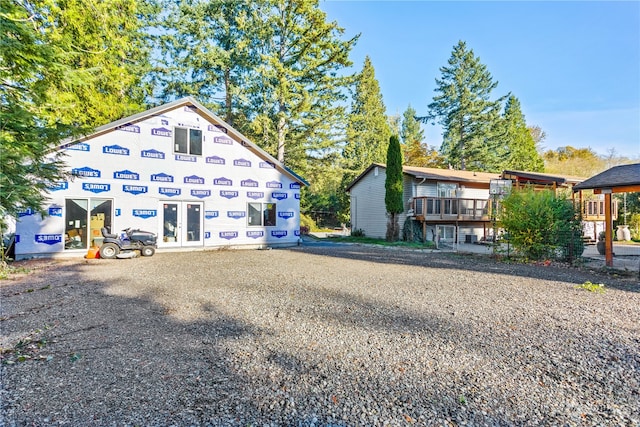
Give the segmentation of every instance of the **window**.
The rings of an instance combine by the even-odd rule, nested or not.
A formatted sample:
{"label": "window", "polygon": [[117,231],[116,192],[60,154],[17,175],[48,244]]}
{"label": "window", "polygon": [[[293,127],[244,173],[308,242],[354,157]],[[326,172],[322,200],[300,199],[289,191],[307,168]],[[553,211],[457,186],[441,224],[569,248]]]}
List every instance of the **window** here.
{"label": "window", "polygon": [[248,226],[276,226],[276,203],[248,203]]}
{"label": "window", "polygon": [[178,153],[194,155],[202,155],[202,131],[197,129],[175,128],[174,137],[174,151]]}

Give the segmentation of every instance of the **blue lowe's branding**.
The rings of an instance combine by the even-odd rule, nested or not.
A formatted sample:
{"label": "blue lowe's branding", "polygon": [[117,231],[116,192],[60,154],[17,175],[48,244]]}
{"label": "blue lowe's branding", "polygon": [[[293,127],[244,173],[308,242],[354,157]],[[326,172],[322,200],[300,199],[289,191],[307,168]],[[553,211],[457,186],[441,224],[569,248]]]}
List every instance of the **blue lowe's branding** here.
{"label": "blue lowe's branding", "polygon": [[300,235],[300,231],[299,229],[294,231],[294,235],[299,237]]}
{"label": "blue lowe's branding", "polygon": [[275,168],[275,164],[271,162],[260,162],[259,165],[260,168],[274,169]]}
{"label": "blue lowe's branding", "polygon": [[192,189],[190,192],[191,195],[195,197],[202,198],[208,197],[211,196],[211,190],[200,190]]}
{"label": "blue lowe's branding", "polygon": [[238,197],[238,191],[224,190],[220,190],[220,196],[225,198],[230,199]]}
{"label": "blue lowe's branding", "polygon": [[300,193],[295,193],[294,195],[295,199],[300,200]]}
{"label": "blue lowe's branding", "polygon": [[232,186],[232,180],[225,177],[221,177],[217,178],[214,178],[213,183],[214,185],[227,186]]}
{"label": "blue lowe's branding", "polygon": [[294,212],[289,211],[286,211],[282,212],[278,212],[278,217],[285,219],[289,219],[294,217]]}
{"label": "blue lowe's branding", "polygon": [[247,191],[247,197],[255,200],[260,199],[264,197],[264,192]]}
{"label": "blue lowe's branding", "polygon": [[160,194],[171,197],[174,196],[179,196],[181,193],[181,189],[177,188],[161,187],[159,187],[159,194]]}
{"label": "blue lowe's branding", "polygon": [[271,182],[267,182],[266,185],[267,188],[282,188],[282,184],[280,182],[276,181],[269,181]]}
{"label": "blue lowe's branding", "polygon": [[172,136],[172,131],[163,127],[159,127],[161,128],[152,128],[151,130],[151,134],[155,136],[170,137]]}
{"label": "blue lowe's branding", "polygon": [[174,176],[163,173],[159,173],[161,174],[152,174],[151,177],[151,181],[158,182],[174,182]]}
{"label": "blue lowe's branding", "polygon": [[204,215],[206,219],[209,219],[218,218],[219,214],[219,211],[209,210],[207,211],[205,211]]}
{"label": "blue lowe's branding", "polygon": [[247,167],[251,167],[251,161],[244,159],[240,158],[242,159],[235,159],[233,162],[234,166]]}
{"label": "blue lowe's branding", "polygon": [[84,167],[82,168],[76,168],[72,169],[72,175],[76,176],[80,176],[94,178],[98,178],[101,176],[101,172],[99,170],[93,169],[89,167]]}
{"label": "blue lowe's branding", "polygon": [[252,230],[246,232],[246,236],[250,238],[255,238],[253,239],[259,238],[264,236],[264,231]]}
{"label": "blue lowe's branding", "polygon": [[274,237],[279,238],[286,237],[288,233],[287,230],[272,230],[271,232],[271,236]]}
{"label": "blue lowe's branding", "polygon": [[86,191],[92,192],[97,194],[98,193],[110,191],[110,184],[96,183],[86,183],[86,182],[82,184],[82,189]]}
{"label": "blue lowe's branding", "polygon": [[116,208],[115,211],[115,216],[117,217],[121,216],[121,210],[120,208]]}
{"label": "blue lowe's branding", "polygon": [[133,172],[129,170],[125,170],[121,171],[115,171],[113,175],[114,180],[115,179],[132,180],[139,180],[139,174],[135,172]]}
{"label": "blue lowe's branding", "polygon": [[157,215],[157,210],[153,209],[133,209],[132,213],[134,217],[139,217],[145,219],[158,216]]}
{"label": "blue lowe's branding", "polygon": [[219,232],[219,237],[225,239],[230,240],[238,237],[238,232],[236,231],[223,231]]}
{"label": "blue lowe's branding", "polygon": [[143,194],[148,192],[148,188],[147,186],[127,185],[123,185],[123,192],[124,192],[136,195]]}
{"label": "blue lowe's branding", "polygon": [[227,211],[227,217],[234,219],[238,219],[243,218],[246,216],[246,212],[244,211]]}
{"label": "blue lowe's branding", "polygon": [[169,121],[165,119],[161,119],[161,125],[165,126],[168,125],[169,125]]}
{"label": "blue lowe's branding", "polygon": [[116,128],[116,130],[134,133],[140,133],[140,127],[137,125],[130,124],[126,124]]}
{"label": "blue lowe's branding", "polygon": [[230,138],[226,136],[216,136],[213,138],[213,142],[219,144],[233,145],[233,140]]}
{"label": "blue lowe's branding", "polygon": [[87,152],[91,151],[90,150],[90,145],[85,143],[76,143],[78,144],[73,144],[66,147],[66,149],[71,150]]}
{"label": "blue lowe's branding", "polygon": [[51,217],[52,216],[62,217],[62,207],[57,206],[53,206],[48,208],[48,213]]}
{"label": "blue lowe's branding", "polygon": [[277,200],[282,200],[287,199],[287,193],[281,192],[272,192],[272,198],[276,199]]}
{"label": "blue lowe's branding", "polygon": [[193,162],[197,162],[197,160],[196,156],[183,154],[176,154],[175,156],[175,160],[180,161]]}
{"label": "blue lowe's branding", "polygon": [[36,234],[35,237],[35,242],[37,243],[41,243],[49,245],[53,245],[55,244],[62,243],[63,239],[63,238],[62,234]]}
{"label": "blue lowe's branding", "polygon": [[190,176],[188,176],[184,177],[184,183],[187,184],[204,184],[205,182],[204,178],[194,175]]}
{"label": "blue lowe's branding", "polygon": [[227,129],[225,126],[221,125],[211,125],[211,124],[208,126],[208,130],[211,131],[216,131],[226,133],[228,133]]}
{"label": "blue lowe's branding", "polygon": [[64,181],[66,182],[63,182],[55,183],[48,187],[49,190],[52,191],[56,191],[67,190],[68,188],[68,182]]}
{"label": "blue lowe's branding", "polygon": [[156,159],[165,159],[165,153],[154,149],[149,149],[151,150],[142,150],[141,153],[141,157],[145,158]]}
{"label": "blue lowe's branding", "polygon": [[299,189],[301,188],[299,183],[290,183],[289,188],[292,189]]}
{"label": "blue lowe's branding", "polygon": [[206,163],[211,164],[225,165],[225,159],[218,156],[211,156],[206,158]]}
{"label": "blue lowe's branding", "polygon": [[28,208],[23,210],[18,211],[18,217],[30,216],[33,215],[34,212],[33,212],[32,208]]}
{"label": "blue lowe's branding", "polygon": [[204,233],[204,238],[206,239],[210,239],[211,237],[211,232],[208,232],[208,231]]}
{"label": "blue lowe's branding", "polygon": [[184,111],[193,113],[197,112],[197,107],[193,106],[185,106],[184,109]]}
{"label": "blue lowe's branding", "polygon": [[129,156],[130,154],[129,149],[118,145],[113,145],[109,146],[103,146],[103,153],[105,154],[109,154],[120,155]]}
{"label": "blue lowe's branding", "polygon": [[258,187],[258,182],[254,180],[250,179],[246,179],[248,180],[242,180],[241,182],[241,186],[246,187]]}

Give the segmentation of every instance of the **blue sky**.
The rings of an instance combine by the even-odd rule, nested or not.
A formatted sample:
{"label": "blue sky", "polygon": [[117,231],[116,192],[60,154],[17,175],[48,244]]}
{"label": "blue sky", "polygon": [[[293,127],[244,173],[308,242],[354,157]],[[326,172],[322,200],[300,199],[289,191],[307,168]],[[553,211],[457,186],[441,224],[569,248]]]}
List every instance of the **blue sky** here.
{"label": "blue sky", "polygon": [[[402,114],[410,103],[420,116],[425,114],[434,94],[435,79],[440,77],[440,67],[446,65],[454,46],[463,39],[499,83],[494,92],[495,98],[510,92],[519,99],[528,124],[540,126],[548,135],[542,147],[552,149],[568,145],[578,148],[591,147],[597,154],[606,155],[612,149],[619,155],[640,159],[640,2],[589,2],[567,1],[560,2],[480,1],[471,2],[399,1],[354,1],[322,0],[320,6],[330,21],[337,21],[345,30],[344,39],[362,33],[351,55],[355,71],[361,70],[366,55],[372,59],[388,114]],[[427,144],[439,147],[442,139],[439,126],[425,125]]]}

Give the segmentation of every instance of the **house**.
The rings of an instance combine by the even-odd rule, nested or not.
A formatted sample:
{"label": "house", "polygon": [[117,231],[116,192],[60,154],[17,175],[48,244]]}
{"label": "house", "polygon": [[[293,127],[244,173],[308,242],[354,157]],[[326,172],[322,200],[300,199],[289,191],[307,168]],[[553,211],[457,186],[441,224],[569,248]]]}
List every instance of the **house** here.
{"label": "house", "polygon": [[83,256],[91,246],[101,246],[101,228],[106,227],[115,232],[131,227],[158,233],[158,249],[279,246],[296,245],[299,240],[299,223],[300,189],[308,183],[283,165],[192,98],[187,97],[100,127],[90,135],[67,143],[57,148],[66,154],[65,160],[72,179],[56,183],[50,189],[47,217],[28,210],[20,214],[16,226],[15,259],[55,256]]}
{"label": "house", "polygon": [[[399,215],[399,222],[405,238],[410,240],[435,241],[450,243],[473,243],[478,241],[491,240],[495,232],[494,207],[501,195],[513,189],[527,187],[537,189],[549,189],[571,193],[573,186],[581,182],[583,178],[544,173],[510,170],[506,170],[499,174],[469,171],[403,166],[403,180],[405,211]],[[384,238],[386,234],[387,218],[384,199],[385,189],[386,168],[384,164],[374,163],[355,179],[347,188],[351,199],[351,230],[362,230],[366,236]],[[585,235],[591,236],[604,227],[604,201],[599,198],[581,200]]]}
{"label": "house", "polygon": [[[501,174],[443,169],[403,166],[403,183],[405,206],[405,212],[399,215],[399,224],[406,238],[410,239],[417,238],[424,241],[434,241],[437,237],[440,242],[475,242],[492,235],[492,222],[490,204],[490,188],[492,180],[497,183]],[[385,204],[385,188],[386,168],[384,164],[373,163],[347,187],[351,201],[351,230],[362,230],[367,237],[385,238],[386,233],[387,220]]]}

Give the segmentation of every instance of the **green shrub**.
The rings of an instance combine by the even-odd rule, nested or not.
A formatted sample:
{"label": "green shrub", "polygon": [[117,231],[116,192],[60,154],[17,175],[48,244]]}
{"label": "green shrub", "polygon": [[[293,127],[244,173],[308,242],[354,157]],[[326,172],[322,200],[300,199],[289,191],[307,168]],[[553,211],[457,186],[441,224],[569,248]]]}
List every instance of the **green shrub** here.
{"label": "green shrub", "polygon": [[582,238],[582,225],[578,214],[575,210],[573,203],[564,196],[557,196],[552,190],[536,191],[529,189],[514,191],[502,201],[498,219],[500,227],[509,233],[511,245],[524,256],[533,260],[553,259],[572,260],[581,256],[584,250],[584,244]]}
{"label": "green shrub", "polygon": [[309,216],[302,213],[300,215],[300,226],[301,230],[307,230],[307,234],[310,231],[317,231],[318,229],[316,222],[310,217]]}
{"label": "green shrub", "polygon": [[355,229],[351,231],[351,236],[354,237],[365,237],[365,233],[363,229]]}

